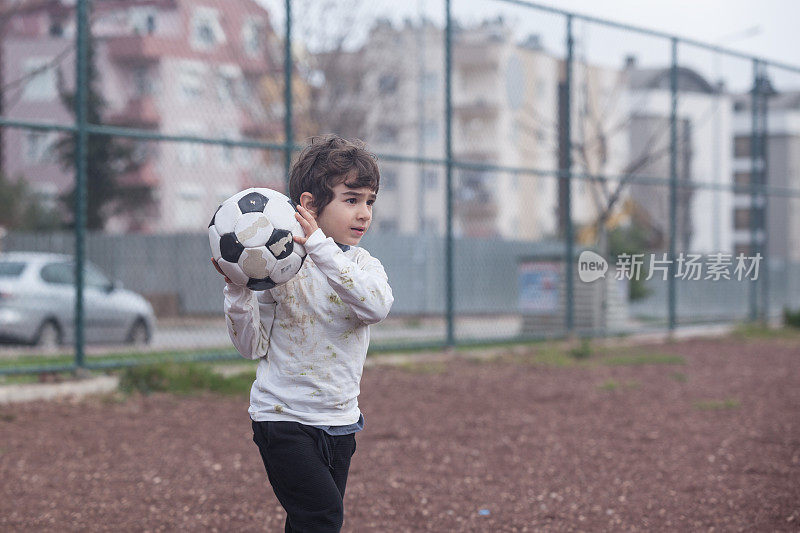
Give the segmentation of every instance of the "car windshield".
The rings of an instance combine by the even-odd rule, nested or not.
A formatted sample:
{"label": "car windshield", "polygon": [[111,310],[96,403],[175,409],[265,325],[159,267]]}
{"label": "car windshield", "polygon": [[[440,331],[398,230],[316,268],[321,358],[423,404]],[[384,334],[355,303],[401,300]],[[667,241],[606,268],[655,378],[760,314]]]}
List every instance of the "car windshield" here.
{"label": "car windshield", "polygon": [[5,277],[16,277],[20,276],[25,267],[25,263],[16,261],[0,261],[0,278]]}

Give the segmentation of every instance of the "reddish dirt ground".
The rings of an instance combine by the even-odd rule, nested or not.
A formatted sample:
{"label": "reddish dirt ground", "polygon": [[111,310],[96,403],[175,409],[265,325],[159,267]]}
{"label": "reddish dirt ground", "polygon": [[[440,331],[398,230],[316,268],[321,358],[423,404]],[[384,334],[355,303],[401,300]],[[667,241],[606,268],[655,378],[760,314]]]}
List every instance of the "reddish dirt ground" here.
{"label": "reddish dirt ground", "polygon": [[[800,343],[796,340],[694,340],[649,349],[684,356],[684,364],[556,367],[533,364],[524,354],[481,362],[464,360],[406,368],[372,367],[365,371],[360,402],[368,426],[358,437],[345,499],[345,531],[587,531],[610,530],[797,531],[800,527]],[[160,393],[121,400],[119,396],[0,406],[0,531],[282,531],[285,515],[271,491],[250,429],[246,390],[239,398],[206,394],[184,397]]]}

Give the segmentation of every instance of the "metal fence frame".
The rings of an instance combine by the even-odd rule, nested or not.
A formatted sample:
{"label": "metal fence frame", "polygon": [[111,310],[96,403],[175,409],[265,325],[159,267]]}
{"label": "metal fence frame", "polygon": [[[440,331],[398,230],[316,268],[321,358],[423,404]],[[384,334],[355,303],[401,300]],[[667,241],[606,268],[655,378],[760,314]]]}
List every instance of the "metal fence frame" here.
{"label": "metal fence frame", "polygon": [[[168,142],[183,142],[284,151],[287,178],[293,152],[302,148],[293,143],[292,110],[292,0],[285,0],[284,83],[284,118],[285,142],[273,143],[249,139],[237,140],[196,136],[155,134],[147,130],[91,124],[87,121],[88,33],[88,0],[77,0],[75,124],[67,125],[36,121],[11,120],[0,116],[0,127],[62,132],[76,135],[75,170],[75,282],[75,364],[1,369],[0,374],[11,374],[115,368],[148,363],[147,357],[109,362],[87,363],[85,356],[83,294],[84,282],[81,272],[85,263],[86,217],[86,159],[89,134]],[[571,117],[570,108],[573,92],[574,43],[573,21],[578,20],[671,41],[670,90],[671,95],[669,178],[641,175],[625,176],[630,183],[669,185],[669,257],[675,258],[677,197],[678,183],[677,167],[678,121],[678,51],[681,43],[728,56],[752,61],[753,69],[751,151],[751,177],[749,186],[731,186],[693,181],[687,185],[692,187],[744,192],[750,193],[752,216],[759,201],[766,202],[769,196],[800,197],[800,190],[783,187],[771,187],[766,184],[766,165],[758,162],[766,159],[767,113],[767,94],[762,89],[765,69],[769,66],[800,75],[800,67],[752,56],[726,48],[666,33],[576,13],[522,0],[497,0],[495,1],[564,17],[566,29],[566,116]],[[614,180],[617,176],[600,176],[572,171],[571,119],[565,123],[565,162],[562,168],[550,171],[457,161],[453,156],[452,107],[452,61],[453,21],[451,15],[451,0],[444,0],[445,18],[445,159],[411,157],[394,154],[378,154],[381,160],[444,166],[446,170],[445,288],[446,302],[446,339],[437,343],[425,343],[425,347],[451,347],[469,342],[456,341],[454,329],[453,200],[453,169],[465,169],[508,172],[513,174],[553,177],[567,184],[566,191],[573,180]],[[566,294],[565,324],[567,336],[575,335],[573,278],[575,246],[570,192],[565,196],[565,215],[566,229],[564,247]],[[766,276],[760,284],[750,284],[749,320],[766,320],[768,307],[768,280]],[[674,260],[669,264],[668,298],[668,330],[671,334],[677,327]],[[750,215],[751,253],[759,252],[766,262],[768,250],[766,240],[759,245],[756,236],[759,220]],[[175,361],[205,361],[231,358],[231,354],[175,356]],[[762,292],[759,305],[759,285]]]}

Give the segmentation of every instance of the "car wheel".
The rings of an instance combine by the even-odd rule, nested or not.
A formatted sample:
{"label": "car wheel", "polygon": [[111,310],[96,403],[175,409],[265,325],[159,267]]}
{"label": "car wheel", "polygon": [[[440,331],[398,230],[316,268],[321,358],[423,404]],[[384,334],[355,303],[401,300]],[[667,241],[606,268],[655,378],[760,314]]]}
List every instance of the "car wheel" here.
{"label": "car wheel", "polygon": [[133,324],[128,335],[128,343],[137,346],[143,346],[149,343],[149,332],[147,327],[143,320],[139,319]]}
{"label": "car wheel", "polygon": [[41,325],[34,340],[34,345],[38,348],[49,350],[53,350],[59,347],[61,343],[61,332],[57,324],[53,320],[48,320]]}

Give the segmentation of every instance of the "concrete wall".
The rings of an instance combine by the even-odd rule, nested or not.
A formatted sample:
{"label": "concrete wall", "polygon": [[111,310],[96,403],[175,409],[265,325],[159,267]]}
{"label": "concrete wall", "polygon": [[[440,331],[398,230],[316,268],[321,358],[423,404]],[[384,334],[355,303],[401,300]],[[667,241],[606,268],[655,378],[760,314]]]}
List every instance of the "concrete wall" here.
{"label": "concrete wall", "polygon": [[[118,235],[90,234],[87,238],[87,258],[110,277],[122,281],[125,287],[157,300],[168,300],[171,295],[177,303],[177,310],[184,314],[212,314],[221,311],[223,282],[210,263],[210,253],[207,236],[194,234],[150,235]],[[497,241],[490,240],[455,241],[455,307],[459,313],[514,313],[517,309],[517,258],[546,252],[551,255],[562,246]],[[395,296],[393,313],[440,314],[445,311],[444,242],[442,238],[375,234],[363,240],[364,247],[381,260],[388,274]],[[40,251],[73,254],[74,238],[70,233],[38,234],[11,233],[3,241],[3,251]]]}

